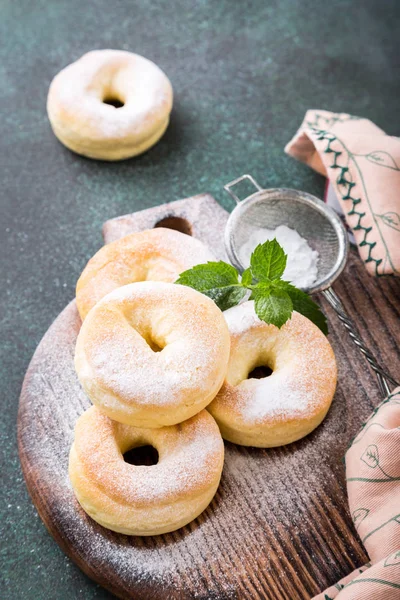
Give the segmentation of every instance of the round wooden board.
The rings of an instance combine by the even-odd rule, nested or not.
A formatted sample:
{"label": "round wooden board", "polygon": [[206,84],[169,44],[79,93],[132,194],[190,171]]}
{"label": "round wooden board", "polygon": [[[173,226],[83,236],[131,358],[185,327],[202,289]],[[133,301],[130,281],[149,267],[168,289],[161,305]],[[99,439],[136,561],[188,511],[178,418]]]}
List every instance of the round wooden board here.
{"label": "round wooden board", "polygon": [[[111,532],[98,525],[87,516],[76,501],[68,477],[68,456],[77,417],[91,404],[79,386],[73,363],[74,345],[81,324],[74,301],[58,317],[40,343],[28,369],[21,394],[18,422],[18,437],[21,462],[28,489],[43,521],[61,547],[85,573],[119,597],[138,600],[163,599],[219,599],[266,598],[272,600],[307,599],[365,562],[367,558],[353,528],[347,507],[342,457],[351,438],[372,409],[380,400],[375,379],[329,308],[324,305],[330,321],[330,340],[335,349],[339,368],[339,384],[332,407],[324,423],[312,434],[302,441],[279,449],[261,450],[226,444],[226,459],[220,487],[211,505],[198,519],[175,533],[149,538],[129,537]],[[361,332],[383,363],[390,356],[395,356],[390,366],[393,373],[399,372],[398,355],[395,350],[399,343],[397,298],[399,293],[399,281],[385,280],[378,282],[367,276],[357,256],[352,254],[346,271],[335,288],[347,307],[357,319]]]}

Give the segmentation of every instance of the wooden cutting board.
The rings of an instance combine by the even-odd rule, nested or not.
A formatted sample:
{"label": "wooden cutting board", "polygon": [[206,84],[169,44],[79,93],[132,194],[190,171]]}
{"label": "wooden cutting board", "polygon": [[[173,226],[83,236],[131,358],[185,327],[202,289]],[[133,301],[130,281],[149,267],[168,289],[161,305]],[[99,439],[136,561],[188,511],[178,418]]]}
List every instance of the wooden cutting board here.
{"label": "wooden cutting board", "polygon": [[[149,538],[129,537],[108,531],[90,519],[76,502],[68,477],[68,455],[77,418],[91,404],[80,387],[73,366],[74,345],[81,322],[74,301],[67,306],[47,332],[36,351],[26,375],[21,395],[18,419],[18,435],[20,458],[28,489],[43,521],[63,550],[85,573],[119,597],[138,600],[163,599],[243,599],[300,600],[309,598],[365,562],[367,558],[353,527],[347,507],[343,464],[342,459],[349,441],[380,399],[376,379],[329,307],[320,299],[330,321],[330,339],[338,359],[339,383],[330,413],[322,425],[304,440],[282,448],[266,450],[245,448],[226,443],[226,458],[221,484],[213,502],[198,519],[175,533]],[[345,272],[334,288],[358,325],[362,335],[380,361],[394,375],[400,372],[399,344],[400,340],[399,314],[400,280],[369,278],[356,253],[352,252]],[[228,214],[209,195],[201,195],[110,221],[103,226],[106,242],[136,230],[162,225],[180,229],[202,239],[223,259],[223,230]]]}

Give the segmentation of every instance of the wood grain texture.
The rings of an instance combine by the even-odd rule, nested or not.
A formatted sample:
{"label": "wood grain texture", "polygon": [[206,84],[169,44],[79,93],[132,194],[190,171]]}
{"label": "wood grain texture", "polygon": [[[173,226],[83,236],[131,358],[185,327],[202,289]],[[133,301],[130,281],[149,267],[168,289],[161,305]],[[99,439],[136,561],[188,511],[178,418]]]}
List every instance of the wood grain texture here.
{"label": "wood grain texture", "polygon": [[[322,425],[304,440],[279,449],[261,450],[226,444],[226,459],[220,488],[208,509],[191,524],[174,533],[150,538],[128,537],[105,530],[86,515],[75,500],[67,475],[68,455],[76,419],[90,405],[77,380],[73,365],[74,346],[80,323],[74,301],[63,311],[42,340],[28,369],[21,394],[18,423],[18,437],[21,462],[28,488],[38,512],[56,541],[84,572],[119,597],[139,600],[164,599],[239,599],[300,600],[308,598],[364,563],[367,558],[352,525],[347,506],[342,459],[349,441],[380,399],[376,379],[328,305],[321,301],[329,317],[330,339],[338,360],[339,384],[330,412]],[[334,288],[354,318],[364,339],[393,376],[400,372],[399,344],[400,340],[399,313],[400,281],[393,279],[372,279],[367,274],[354,250],[346,269]],[[212,246],[217,255],[221,252],[224,221],[228,216],[210,196],[201,196],[178,206],[172,204],[148,210],[128,219],[131,230],[153,226],[161,218],[178,214],[192,223],[201,212],[204,226],[193,226],[193,232]],[[113,229],[113,239],[119,236],[115,221],[105,226],[105,235]]]}

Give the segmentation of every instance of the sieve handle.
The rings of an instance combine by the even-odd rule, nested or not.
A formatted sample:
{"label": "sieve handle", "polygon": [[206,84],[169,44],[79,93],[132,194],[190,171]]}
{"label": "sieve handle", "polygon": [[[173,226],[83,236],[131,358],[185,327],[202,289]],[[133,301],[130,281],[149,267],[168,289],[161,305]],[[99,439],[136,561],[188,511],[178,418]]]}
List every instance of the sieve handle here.
{"label": "sieve handle", "polygon": [[224,189],[235,201],[238,205],[242,201],[232,190],[233,187],[240,183],[244,181],[249,181],[255,187],[258,192],[264,189],[258,183],[250,174],[245,174],[240,177],[230,182],[224,186]]}
{"label": "sieve handle", "polygon": [[329,288],[321,292],[323,295],[334,310],[347,330],[352,340],[366,358],[371,367],[377,376],[380,390],[383,397],[385,397],[391,392],[389,382],[396,386],[400,385],[391,376],[379,366],[371,352],[362,340],[353,321],[346,312],[342,303],[332,288]]}

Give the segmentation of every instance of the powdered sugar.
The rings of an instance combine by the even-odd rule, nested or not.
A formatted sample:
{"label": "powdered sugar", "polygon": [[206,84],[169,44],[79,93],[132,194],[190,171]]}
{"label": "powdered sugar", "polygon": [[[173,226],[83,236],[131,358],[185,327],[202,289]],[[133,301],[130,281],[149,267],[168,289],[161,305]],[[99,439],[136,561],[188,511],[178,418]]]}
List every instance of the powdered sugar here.
{"label": "powdered sugar", "polygon": [[[137,425],[150,426],[174,423],[187,418],[206,405],[219,389],[223,379],[229,354],[229,337],[227,327],[220,311],[210,299],[190,288],[161,282],[140,282],[121,287],[108,295],[95,306],[84,321],[77,343],[76,365],[79,377],[88,395],[114,418]],[[118,418],[110,412],[121,409],[126,416]],[[151,347],[152,343],[160,347],[161,351],[155,353]]]}
{"label": "powdered sugar", "polygon": [[230,334],[235,336],[239,336],[254,327],[256,327],[261,324],[261,321],[254,310],[254,303],[251,301],[245,302],[240,305],[240,310],[236,307],[232,307],[224,312],[224,316],[228,326]]}
{"label": "powdered sugar", "polygon": [[[228,408],[246,423],[283,421],[284,419],[307,418],[327,402],[335,390],[336,366],[329,343],[324,335],[307,319],[294,311],[291,318],[281,329],[260,320],[254,312],[254,301],[248,301],[230,309],[224,313],[231,335],[231,352],[227,378],[223,388],[212,405],[212,413],[218,419],[219,411]],[[274,371],[269,377],[261,379],[247,379],[249,371],[260,365],[269,365]]]}
{"label": "powdered sugar", "polygon": [[[69,125],[77,136],[82,126],[83,144],[89,139],[117,140],[130,135],[136,135],[139,143],[161,126],[168,116],[172,106],[172,90],[171,85],[165,74],[155,64],[141,56],[129,52],[112,50],[99,50],[87,53],[74,63],[67,66],[54,79],[49,90],[48,107],[50,120],[57,122],[61,114],[70,114]],[[119,98],[125,102],[121,110],[102,102],[107,96]]]}
{"label": "powdered sugar", "polygon": [[248,267],[250,263],[250,257],[254,249],[257,245],[276,238],[279,243],[287,255],[287,264],[283,275],[283,279],[291,282],[296,286],[300,288],[306,288],[312,285],[316,281],[318,272],[317,268],[318,252],[312,249],[309,245],[306,239],[299,235],[297,231],[284,225],[280,225],[275,230],[263,229],[257,229],[251,234],[249,238],[239,249],[239,256],[244,266]]}
{"label": "powdered sugar", "polygon": [[[180,502],[185,502],[190,495],[194,502],[216,484],[219,479],[223,457],[223,443],[215,422],[206,411],[202,411],[191,419],[178,426],[174,426],[158,429],[139,429],[113,422],[96,408],[93,407],[82,416],[77,425],[75,442],[76,456],[85,473],[89,474],[94,485],[99,486],[99,496],[106,494],[106,501],[98,500],[99,504],[115,501],[127,510],[127,520],[136,518],[132,511],[137,511],[143,530],[150,528],[158,512],[163,511],[166,523],[170,521]],[[159,451],[159,463],[148,467],[129,465],[122,460],[121,454],[131,448],[146,443],[152,445]],[[103,440],[100,448],[98,444],[99,437]],[[159,513],[157,521],[163,525]],[[96,504],[96,497],[91,500]],[[188,512],[192,511],[189,505]]]}
{"label": "powdered sugar", "polygon": [[312,410],[316,399],[312,391],[306,389],[302,386],[301,379],[284,374],[276,374],[276,373],[267,378],[259,380],[247,380],[240,385],[242,393],[248,394],[248,400],[243,414],[246,420],[251,421],[262,421],[267,415],[275,419],[299,416],[305,413],[307,409]]}

